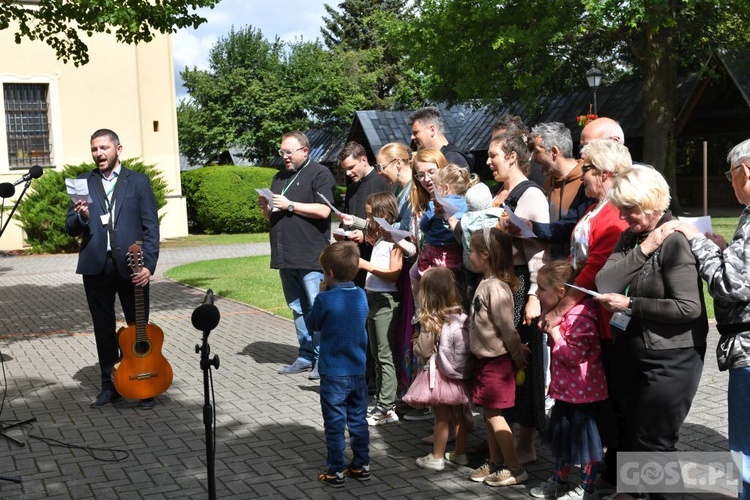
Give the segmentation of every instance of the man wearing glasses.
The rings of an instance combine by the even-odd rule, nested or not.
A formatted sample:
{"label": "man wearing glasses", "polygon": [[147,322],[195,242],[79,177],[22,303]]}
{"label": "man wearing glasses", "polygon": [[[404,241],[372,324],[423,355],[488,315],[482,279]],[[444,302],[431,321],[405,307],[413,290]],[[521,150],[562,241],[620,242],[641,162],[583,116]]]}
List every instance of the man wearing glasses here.
{"label": "man wearing glasses", "polygon": [[274,194],[272,202],[261,195],[257,202],[270,226],[271,267],[279,271],[286,302],[293,313],[299,345],[298,356],[293,363],[280,369],[279,374],[293,374],[312,370],[308,378],[317,379],[318,340],[306,327],[305,320],[319,291],[319,286],[323,276],[318,261],[319,254],[330,243],[330,207],[323,202],[318,192],[332,202],[335,182],[333,176],[328,168],[309,159],[309,140],[301,131],[292,131],[283,135],[279,155],[283,158],[285,167],[274,176],[270,189]]}

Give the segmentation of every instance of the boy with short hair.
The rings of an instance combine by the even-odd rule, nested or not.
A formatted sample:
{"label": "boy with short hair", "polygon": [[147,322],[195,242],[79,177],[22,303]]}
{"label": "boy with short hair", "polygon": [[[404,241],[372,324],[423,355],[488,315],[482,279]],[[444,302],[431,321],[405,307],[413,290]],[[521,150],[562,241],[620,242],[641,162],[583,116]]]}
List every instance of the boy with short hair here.
{"label": "boy with short hair", "polygon": [[[318,364],[320,376],[320,396],[327,447],[327,467],[317,475],[319,480],[334,487],[344,486],[346,475],[362,481],[370,479],[369,432],[366,419],[368,399],[365,374],[368,337],[365,327],[368,311],[367,299],[364,290],[354,285],[353,280],[359,269],[359,249],[352,241],[339,241],[325,248],[318,259],[325,276],[308,318],[307,325],[310,331],[320,332],[320,356]],[[353,459],[347,466],[345,459],[345,431],[348,424]]]}

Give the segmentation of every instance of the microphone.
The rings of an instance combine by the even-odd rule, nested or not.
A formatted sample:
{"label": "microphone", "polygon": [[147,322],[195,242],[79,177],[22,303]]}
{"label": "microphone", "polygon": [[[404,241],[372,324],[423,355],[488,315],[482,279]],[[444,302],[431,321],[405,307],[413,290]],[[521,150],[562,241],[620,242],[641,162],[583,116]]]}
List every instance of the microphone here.
{"label": "microphone", "polygon": [[217,307],[213,304],[214,300],[213,292],[210,288],[207,292],[201,305],[194,310],[191,317],[191,321],[194,327],[198,330],[205,332],[212,330],[218,326],[220,319],[220,313]]}
{"label": "microphone", "polygon": [[33,179],[36,179],[42,176],[44,172],[42,168],[38,165],[33,165],[29,170],[29,171],[13,184],[13,186],[29,181]]}
{"label": "microphone", "polygon": [[0,197],[3,198],[8,198],[14,196],[15,192],[15,188],[13,184],[6,182],[4,183],[0,183]]}

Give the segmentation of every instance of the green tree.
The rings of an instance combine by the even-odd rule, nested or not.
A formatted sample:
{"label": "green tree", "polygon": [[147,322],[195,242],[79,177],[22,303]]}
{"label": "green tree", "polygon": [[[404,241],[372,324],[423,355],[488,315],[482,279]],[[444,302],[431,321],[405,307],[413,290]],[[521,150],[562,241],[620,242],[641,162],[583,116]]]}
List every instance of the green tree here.
{"label": "green tree", "polygon": [[[34,253],[77,252],[80,245],[78,239],[67,235],[63,230],[70,204],[65,185],[65,179],[74,178],[81,174],[94,170],[96,166],[92,161],[76,165],[66,165],[62,171],[46,170],[44,176],[34,181],[28,195],[19,203],[16,218],[26,234],[26,240]],[[122,164],[127,168],[148,175],[154,193],[157,209],[161,209],[166,205],[167,183],[155,165],[146,164],[137,158],[123,160]]]}
{"label": "green tree", "polygon": [[274,156],[281,136],[285,131],[316,126],[342,132],[347,127],[355,110],[367,108],[372,99],[373,76],[366,55],[355,51],[326,51],[319,42],[298,41],[287,45],[277,39],[272,42],[266,41],[260,31],[249,26],[238,31],[232,30],[227,36],[220,39],[210,52],[208,71],[186,69],[181,73],[191,99],[178,106],[178,119],[181,151],[193,162],[207,162],[231,146],[241,149],[246,157],[262,161]]}
{"label": "green tree", "polygon": [[65,62],[72,60],[76,66],[84,65],[89,61],[88,48],[81,35],[91,36],[95,33],[114,33],[117,41],[129,44],[151,41],[156,33],[171,33],[177,28],[191,27],[196,28],[207,20],[193,12],[198,7],[213,7],[221,0],[129,0],[122,2],[107,0],[80,0],[76,1],[42,0],[20,2],[16,0],[0,0],[0,30],[16,26],[15,41],[20,44],[23,39],[43,41],[55,50],[57,58]]}
{"label": "green tree", "polygon": [[343,0],[338,6],[338,10],[327,4],[324,6],[328,14],[323,20],[324,24],[321,31],[325,45],[330,51],[337,53],[349,53],[352,58],[368,61],[366,67],[372,78],[372,101],[369,109],[389,109],[419,106],[423,100],[418,86],[414,86],[413,75],[405,70],[402,64],[402,57],[396,52],[391,44],[385,42],[380,34],[381,28],[380,23],[395,16],[405,23],[414,18],[414,11],[407,0]]}
{"label": "green tree", "polygon": [[584,73],[594,63],[606,73],[608,83],[625,78],[640,78],[643,83],[644,160],[663,170],[673,186],[675,160],[673,134],[677,74],[694,70],[717,49],[747,46],[750,36],[744,27],[750,15],[750,3],[743,0],[563,0],[492,1],[488,0],[421,0],[419,16],[404,23],[395,16],[382,25],[389,41],[397,46],[410,68],[428,76],[425,81],[429,97],[437,101],[460,102],[477,99],[489,102],[522,100],[527,106],[539,106],[541,97],[585,86]]}

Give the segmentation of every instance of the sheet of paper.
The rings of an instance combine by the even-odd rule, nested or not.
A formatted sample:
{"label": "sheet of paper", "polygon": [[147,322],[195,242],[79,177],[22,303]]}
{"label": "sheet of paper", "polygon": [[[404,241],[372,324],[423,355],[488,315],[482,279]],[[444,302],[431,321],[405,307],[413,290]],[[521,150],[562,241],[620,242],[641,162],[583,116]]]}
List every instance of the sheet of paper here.
{"label": "sheet of paper", "polygon": [[343,213],[338,210],[326,197],[319,192],[317,192],[318,196],[324,201],[326,205],[328,205],[335,214],[340,218],[342,217]]}
{"label": "sheet of paper", "polygon": [[264,188],[260,189],[256,188],[256,192],[261,196],[262,196],[268,200],[269,204],[273,204],[273,192],[268,188]]}
{"label": "sheet of paper", "polygon": [[434,189],[433,193],[435,198],[435,202],[440,204],[444,210],[444,219],[448,220],[447,219],[459,212],[459,208],[443,197],[439,195],[438,191]]}
{"label": "sheet of paper", "polygon": [[526,219],[524,219],[516,215],[509,207],[505,207],[505,213],[508,213],[509,221],[519,228],[520,232],[519,237],[524,238],[536,238],[536,236],[531,229],[529,229],[526,223]]}
{"label": "sheet of paper", "polygon": [[390,225],[385,219],[378,217],[374,217],[374,219],[384,230],[390,234],[394,242],[397,243],[405,238],[410,236],[410,233],[411,232],[397,229]]}
{"label": "sheet of paper", "polygon": [[349,237],[351,232],[347,231],[342,228],[338,228],[332,231],[332,235],[337,235],[343,237]]}
{"label": "sheet of paper", "polygon": [[85,179],[65,179],[67,193],[74,202],[81,200],[91,203],[92,200],[89,194],[87,180]]}
{"label": "sheet of paper", "polygon": [[598,297],[602,295],[601,293],[578,286],[574,284],[572,284],[566,283],[567,286],[575,289],[590,295],[594,297]]}
{"label": "sheet of paper", "polygon": [[690,217],[682,217],[678,217],[681,222],[685,222],[695,227],[703,234],[708,233],[706,232],[713,234],[711,218],[710,216]]}

